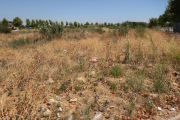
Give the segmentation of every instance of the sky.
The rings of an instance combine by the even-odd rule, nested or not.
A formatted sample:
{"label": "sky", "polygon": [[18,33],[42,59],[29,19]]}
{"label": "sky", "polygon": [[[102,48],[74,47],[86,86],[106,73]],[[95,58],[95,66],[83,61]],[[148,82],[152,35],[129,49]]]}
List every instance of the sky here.
{"label": "sky", "polygon": [[18,17],[22,19],[24,26],[26,23],[26,19],[30,19],[30,20],[34,19],[49,20],[61,22],[62,21],[72,22],[76,21],[83,24],[87,22],[92,23],[97,23],[95,22],[102,23],[106,22],[109,23],[121,23],[128,20],[128,21],[137,22],[146,22],[148,23],[150,18],[154,17],[158,18],[160,16],[159,15],[163,14],[167,5],[167,0],[0,0],[0,20],[2,21],[4,17],[8,20],[12,22],[15,17]]}

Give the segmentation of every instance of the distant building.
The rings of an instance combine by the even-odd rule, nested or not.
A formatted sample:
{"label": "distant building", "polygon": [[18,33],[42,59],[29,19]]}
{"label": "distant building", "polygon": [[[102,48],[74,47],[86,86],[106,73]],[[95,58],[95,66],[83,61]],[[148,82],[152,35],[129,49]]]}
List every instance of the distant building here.
{"label": "distant building", "polygon": [[180,32],[180,22],[178,23],[173,23],[173,32]]}
{"label": "distant building", "polygon": [[9,27],[13,27],[15,26],[11,23],[14,21],[9,21]]}

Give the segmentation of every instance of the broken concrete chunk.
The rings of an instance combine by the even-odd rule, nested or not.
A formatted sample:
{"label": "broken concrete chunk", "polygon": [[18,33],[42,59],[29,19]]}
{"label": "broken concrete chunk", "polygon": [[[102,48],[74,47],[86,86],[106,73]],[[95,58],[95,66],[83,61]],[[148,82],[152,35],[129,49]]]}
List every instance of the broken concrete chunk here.
{"label": "broken concrete chunk", "polygon": [[76,79],[80,82],[84,82],[85,84],[86,80],[86,79],[82,77],[80,77]]}
{"label": "broken concrete chunk", "polygon": [[73,102],[77,102],[77,98],[73,99],[70,99],[70,103]]}

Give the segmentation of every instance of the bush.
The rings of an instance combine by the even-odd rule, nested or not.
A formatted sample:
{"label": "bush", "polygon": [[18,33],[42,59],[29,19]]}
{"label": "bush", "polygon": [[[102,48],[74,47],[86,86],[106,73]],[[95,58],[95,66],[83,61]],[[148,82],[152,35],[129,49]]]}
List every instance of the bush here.
{"label": "bush", "polygon": [[153,70],[155,71],[151,73],[151,77],[154,81],[154,83],[155,91],[159,93],[165,92],[166,88],[165,85],[166,81],[165,76],[165,68],[162,64],[162,67],[161,65],[157,65],[157,67]]}
{"label": "bush", "polygon": [[11,33],[11,29],[9,27],[2,25],[0,28],[0,32],[3,33]]}
{"label": "bush", "polygon": [[104,30],[103,29],[99,27],[100,28],[98,28],[94,30],[100,34],[102,34],[106,31]]}
{"label": "bush", "polygon": [[113,77],[117,77],[121,75],[122,75],[123,69],[119,66],[118,65],[114,66],[111,70],[110,73]]}
{"label": "bush", "polygon": [[142,25],[137,25],[135,28],[135,37],[143,37],[145,33],[145,27],[141,26]]}
{"label": "bush", "polygon": [[30,44],[32,42],[28,39],[30,38],[23,39],[25,38],[19,38],[19,40],[16,40],[16,39],[10,42],[9,45],[10,46],[14,48],[22,47],[23,46],[27,44]]}

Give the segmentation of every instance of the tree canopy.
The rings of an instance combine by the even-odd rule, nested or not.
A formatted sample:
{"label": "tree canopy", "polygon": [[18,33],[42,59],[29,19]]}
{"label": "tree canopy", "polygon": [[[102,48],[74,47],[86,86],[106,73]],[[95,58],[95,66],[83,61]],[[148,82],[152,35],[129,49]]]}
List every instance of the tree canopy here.
{"label": "tree canopy", "polygon": [[2,22],[2,25],[8,27],[9,27],[9,23],[7,19],[5,17]]}
{"label": "tree canopy", "polygon": [[21,26],[23,22],[19,17],[15,17],[13,20],[13,24],[16,28],[17,27]]}

